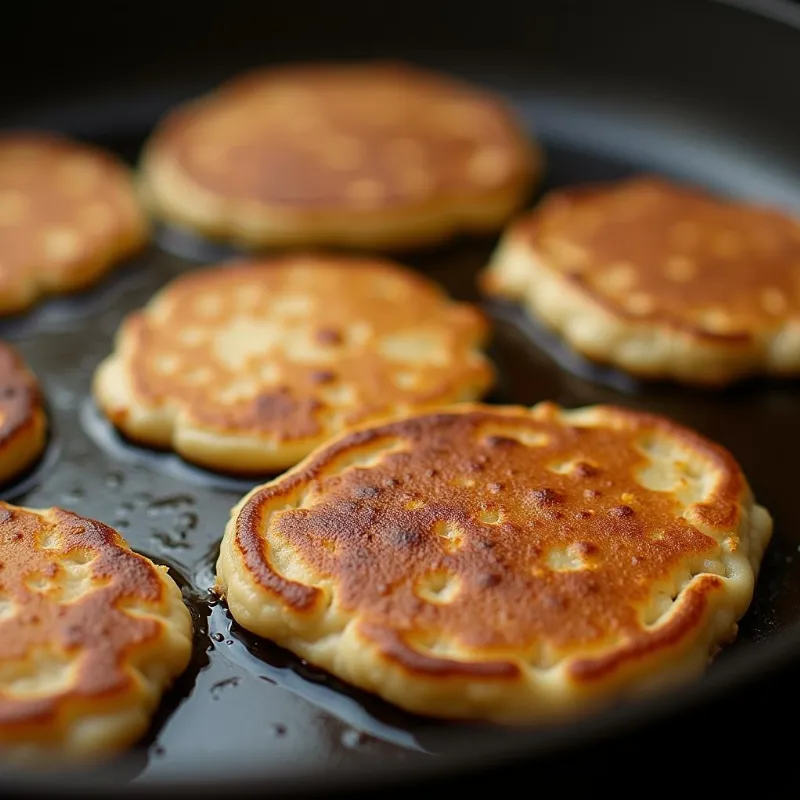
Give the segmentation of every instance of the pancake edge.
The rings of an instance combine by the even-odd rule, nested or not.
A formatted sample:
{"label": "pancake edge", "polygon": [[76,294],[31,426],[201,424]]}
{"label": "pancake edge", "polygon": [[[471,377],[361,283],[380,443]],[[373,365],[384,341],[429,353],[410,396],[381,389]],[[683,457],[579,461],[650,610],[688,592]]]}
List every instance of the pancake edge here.
{"label": "pancake edge", "polygon": [[[136,333],[133,329],[149,307],[168,292],[175,281],[190,281],[203,275],[196,271],[179,277],[156,292],[143,308],[128,315],[119,326],[111,352],[97,367],[92,377],[91,392],[99,409],[116,430],[132,442],[156,450],[175,453],[189,463],[214,471],[243,476],[261,476],[290,468],[311,452],[339,434],[327,434],[323,431],[313,436],[277,439],[247,431],[237,434],[215,432],[211,427],[193,419],[189,410],[176,403],[164,403],[160,408],[139,402],[127,365],[129,342]],[[455,403],[478,401],[495,385],[497,370],[484,350],[491,335],[490,320],[476,304],[455,300],[437,285],[443,303],[467,307],[475,314],[476,328],[470,351],[479,358],[480,368],[469,382],[454,383],[450,393],[416,404],[414,409],[420,412]],[[402,265],[386,262],[408,275],[411,280],[428,282],[429,279]],[[370,421],[349,426],[345,430],[377,423],[383,418],[395,416],[393,410],[375,415]],[[301,263],[303,257],[289,257],[289,263]],[[213,266],[205,269],[210,273],[220,268]],[[246,266],[250,261],[236,259]]]}
{"label": "pancake edge", "polygon": [[[639,637],[598,654],[586,653],[567,657],[551,668],[535,668],[517,659],[468,662],[426,656],[409,647],[396,631],[364,625],[354,618],[343,628],[310,643],[301,633],[306,618],[324,616],[329,600],[327,588],[303,585],[276,575],[268,588],[254,579],[245,565],[241,534],[249,530],[252,545],[259,538],[270,491],[285,496],[312,477],[321,460],[353,439],[360,440],[382,425],[365,426],[335,437],[282,476],[249,491],[232,510],[220,548],[215,589],[239,624],[256,635],[272,640],[333,675],[413,713],[444,718],[481,720],[513,725],[555,721],[607,705],[610,700],[645,695],[665,687],[681,685],[700,676],[720,646],[736,637],[738,621],[751,603],[762,556],[772,534],[772,517],[754,498],[737,462],[725,449],[692,430],[659,415],[608,406],[591,406],[571,411],[604,410],[657,423],[668,432],[706,444],[737,469],[739,526],[729,532],[748,544],[747,556],[737,563],[744,573],[727,592],[731,578],[701,572],[682,590],[664,623],[653,627],[653,635]],[[559,408],[546,401],[533,407],[468,404],[438,409],[439,413],[462,414],[483,411],[512,415]],[[387,425],[425,414],[416,414],[385,421]],[[270,573],[265,548],[259,554]],[[251,609],[257,597],[258,611]]]}
{"label": "pancake edge", "polygon": [[[32,765],[41,766],[44,755],[52,766],[76,766],[107,761],[137,742],[149,729],[154,714],[167,690],[189,667],[193,646],[194,627],[191,614],[183,600],[182,592],[166,567],[157,564],[143,554],[133,550],[118,530],[103,523],[57,507],[39,509],[3,503],[16,510],[43,517],[55,525],[60,514],[98,524],[114,534],[115,546],[147,562],[160,584],[165,614],[147,617],[159,624],[161,634],[155,647],[150,644],[124,665],[131,674],[130,689],[121,695],[80,697],[69,696],[53,716],[24,718],[13,724],[0,727],[0,756],[10,764],[25,767]],[[169,651],[170,659],[165,663],[164,652]],[[105,730],[98,736],[98,724]],[[160,667],[152,675],[153,665]],[[89,725],[83,730],[82,723],[87,721]]]}
{"label": "pancake edge", "polygon": [[728,336],[702,331],[690,325],[682,325],[662,319],[639,319],[605,303],[576,277],[563,273],[541,256],[515,223],[506,231],[479,278],[479,288],[488,296],[517,302],[532,319],[558,335],[576,352],[593,362],[614,366],[636,377],[648,380],[671,380],[698,388],[721,389],[745,378],[757,375],[789,376],[800,372],[800,318],[790,319],[763,337]]}
{"label": "pancake edge", "polygon": [[202,114],[206,106],[213,107],[229,91],[234,92],[245,75],[175,108],[164,115],[145,144],[136,171],[136,187],[140,201],[152,217],[185,233],[199,235],[213,242],[231,244],[252,252],[274,247],[295,248],[317,246],[403,251],[427,247],[452,239],[460,234],[489,234],[495,232],[524,205],[544,174],[546,157],[543,147],[525,131],[515,112],[504,101],[498,110],[507,117],[509,126],[516,129],[519,152],[524,154],[525,166],[498,188],[459,195],[444,194],[423,202],[410,201],[387,210],[378,209],[352,210],[339,206],[311,210],[249,200],[237,200],[224,197],[198,184],[183,170],[171,154],[170,139],[192,117]]}

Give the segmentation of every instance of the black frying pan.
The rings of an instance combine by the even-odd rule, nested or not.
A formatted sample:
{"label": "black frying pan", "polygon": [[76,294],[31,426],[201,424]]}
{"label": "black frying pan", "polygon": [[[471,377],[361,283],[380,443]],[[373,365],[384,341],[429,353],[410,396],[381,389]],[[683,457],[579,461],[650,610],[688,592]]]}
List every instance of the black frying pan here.
{"label": "black frying pan", "polygon": [[[174,241],[163,238],[148,253],[83,296],[47,303],[25,318],[0,323],[0,336],[15,340],[44,382],[54,423],[49,452],[37,470],[2,495],[31,506],[63,505],[118,526],[134,547],[171,566],[196,617],[194,665],[165,700],[149,737],[133,754],[100,770],[62,775],[0,772],[0,797],[109,794],[124,798],[162,790],[179,797],[211,794],[288,796],[415,791],[408,783],[500,791],[523,779],[527,791],[599,789],[608,778],[618,792],[630,784],[691,791],[695,765],[708,765],[710,779],[731,792],[768,757],[781,757],[781,740],[770,735],[800,712],[795,685],[800,666],[800,491],[796,488],[800,447],[800,382],[753,381],[721,393],[638,384],[578,361],[508,307],[491,307],[497,328],[492,353],[503,375],[494,402],[533,403],[547,397],[569,406],[611,401],[666,413],[727,445],[740,459],[759,499],[774,512],[777,530],[764,562],[753,606],[742,624],[739,640],[724,652],[703,680],[682,690],[557,727],[510,732],[476,725],[449,725],[415,718],[334,681],[285,652],[240,632],[206,591],[228,509],[250,484],[215,478],[167,456],[149,454],[124,444],[104,425],[86,396],[92,369],[107,352],[118,320],[174,275],[220,254],[200,244],[176,252]],[[800,210],[800,7],[786,1],[586,0],[384,4],[341,0],[280,6],[227,2],[207,11],[198,3],[35,6],[14,9],[26,22],[3,21],[0,125],[51,128],[105,144],[132,160],[153,123],[164,110],[249,65],[312,58],[399,57],[460,74],[506,93],[545,143],[549,159],[547,187],[654,171],[729,193]],[[470,240],[408,258],[463,298],[476,298],[473,279],[495,242]]]}

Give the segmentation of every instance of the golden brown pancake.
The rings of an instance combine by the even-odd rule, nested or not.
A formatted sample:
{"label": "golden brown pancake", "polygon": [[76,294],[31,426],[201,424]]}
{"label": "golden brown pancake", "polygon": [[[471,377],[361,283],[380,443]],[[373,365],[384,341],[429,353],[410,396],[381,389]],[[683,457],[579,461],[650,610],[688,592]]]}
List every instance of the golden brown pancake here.
{"label": "golden brown pancake", "polygon": [[142,163],[143,194],[155,215],[174,225],[251,248],[290,245],[342,245],[372,248],[400,248],[439,241],[461,231],[495,231],[523,203],[541,169],[539,147],[530,143],[514,113],[498,96],[459,80],[400,63],[373,62],[360,64],[313,64],[255,70],[229,81],[214,92],[168,114],[148,141]]}
{"label": "golden brown pancake", "polygon": [[98,148],[49,133],[26,132],[0,134],[0,315],[24,311],[44,294],[59,294],[81,289],[95,282],[113,266],[142,247],[147,239],[146,221],[137,204],[129,171],[116,157]]}
{"label": "golden brown pancake", "polygon": [[131,551],[118,533],[102,523],[56,508],[39,511],[0,503],[0,671],[0,759],[38,761],[85,759],[111,754],[136,741],[145,732],[164,689],[187,667],[191,653],[192,623],[177,586],[164,568]]}
{"label": "golden brown pancake", "polygon": [[482,281],[488,293],[521,300],[532,315],[561,334],[572,347],[594,360],[611,363],[639,376],[718,386],[755,373],[788,374],[800,373],[800,222],[779,210],[717,198],[699,190],[647,176],[616,183],[564,189],[552,193],[535,209],[509,227]]}
{"label": "golden brown pancake", "polygon": [[493,382],[493,369],[480,349],[488,332],[486,320],[474,306],[452,301],[436,284],[394,263],[375,259],[338,258],[307,255],[260,261],[236,261],[182,276],[163,289],[144,310],[131,315],[120,328],[114,353],[97,370],[93,390],[100,407],[117,428],[133,440],[156,447],[172,449],[186,459],[213,469],[243,473],[262,473],[288,468],[327,438],[353,424],[411,410],[480,397]]}
{"label": "golden brown pancake", "polygon": [[731,638],[752,597],[755,575],[773,527],[768,513],[755,503],[739,465],[725,449],[665,418],[609,406],[566,411],[549,402],[532,409],[467,405],[390,421],[343,435],[320,448],[283,476],[250,492],[234,510],[222,541],[216,584],[237,623],[343,678],[411,711],[445,717],[481,718],[503,722],[531,722],[585,711],[618,696],[638,693],[698,676],[719,644]]}
{"label": "golden brown pancake", "polygon": [[43,399],[37,381],[14,348],[0,341],[0,487],[27,469],[41,456],[46,443],[47,421],[43,405]]}

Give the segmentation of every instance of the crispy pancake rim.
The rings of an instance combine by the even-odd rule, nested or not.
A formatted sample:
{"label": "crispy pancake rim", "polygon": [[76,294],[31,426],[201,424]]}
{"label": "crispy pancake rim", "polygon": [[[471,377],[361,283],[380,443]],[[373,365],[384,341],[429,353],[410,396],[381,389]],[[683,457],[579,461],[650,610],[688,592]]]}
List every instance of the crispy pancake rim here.
{"label": "crispy pancake rim", "polygon": [[[165,570],[130,549],[119,534],[105,524],[56,507],[45,511],[18,507],[0,501],[0,636],[4,644],[0,660],[0,746],[4,757],[28,759],[46,751],[60,760],[111,755],[143,734],[163,689],[189,664],[193,625],[178,588]],[[90,728],[84,731],[85,741],[75,734],[87,722],[102,727],[107,716],[109,724],[105,738]],[[28,685],[53,680],[57,689],[18,688],[26,677]],[[47,677],[48,658],[67,673]],[[14,673],[15,662],[23,672]]]}
{"label": "crispy pancake rim", "polygon": [[[255,261],[239,260],[185,274],[162,289],[143,310],[129,315],[119,329],[114,351],[95,372],[94,394],[107,417],[130,439],[150,446],[172,449],[188,460],[213,469],[255,474],[290,467],[333,433],[368,419],[395,414],[397,408],[422,408],[479,397],[494,383],[495,371],[481,349],[489,335],[488,319],[474,306],[451,299],[437,284],[413,271],[382,259],[309,255]],[[413,346],[411,356],[383,355],[380,346],[408,349],[408,333],[431,338]],[[207,321],[195,309],[208,296],[220,305],[219,316]],[[161,374],[153,367],[157,360],[179,357],[181,364],[172,375]],[[204,334],[203,344],[184,346],[180,340],[186,329]],[[223,401],[222,395],[246,382],[249,394]],[[279,313],[279,309],[302,300],[313,307],[297,317],[293,306]],[[193,375],[211,369],[210,384],[195,385]],[[234,366],[219,363],[219,348],[238,360]],[[407,387],[396,382],[404,375],[414,379]],[[240,359],[241,348],[254,348],[252,353]],[[234,329],[243,325],[249,326],[246,337]],[[243,291],[250,306],[244,308],[239,299]],[[211,397],[208,385],[219,388]]]}
{"label": "crispy pancake rim", "polygon": [[[495,230],[521,206],[542,169],[543,150],[527,136],[511,108],[497,96],[457,79],[400,63],[382,61],[363,65],[317,64],[253,70],[229,81],[213,92],[167,114],[145,147],[140,169],[140,195],[153,212],[174,225],[195,229],[212,238],[233,240],[244,246],[334,244],[375,248],[417,247],[440,240],[462,230]],[[232,167],[220,172],[206,151],[214,151],[212,134],[204,135],[196,148],[188,147],[195,128],[215,122],[218,128],[230,118],[228,136],[243,139],[233,120],[237,108],[248,113],[240,113],[239,128],[257,124],[264,105],[259,100],[268,93],[303,106],[272,120],[273,147],[284,152],[280,158],[263,147],[264,133],[248,163],[257,157],[273,159],[260,170],[237,173]],[[464,143],[459,139],[453,147],[443,148],[428,129],[435,111],[451,107],[461,106],[484,119],[470,125],[460,124],[458,134],[484,126],[482,151],[473,158],[485,184],[466,180],[467,166],[456,168]],[[387,92],[404,92],[405,100],[382,105],[395,114],[412,100],[418,103],[429,96],[434,112],[407,114],[394,127],[350,119],[342,106],[352,103],[340,87],[352,83],[357,91],[373,91],[384,83]],[[380,110],[373,101],[360,105],[359,115],[375,116]],[[293,130],[308,116],[310,125],[321,114],[319,128]],[[284,177],[273,186],[254,177],[261,174]],[[500,181],[485,182],[502,167],[508,173]],[[429,147],[439,148],[426,162],[416,163]],[[194,152],[206,154],[199,163],[186,162]],[[229,184],[238,176],[238,194],[234,195]],[[351,162],[339,163],[352,149]]]}
{"label": "crispy pancake rim", "polygon": [[149,234],[147,221],[137,202],[131,170],[110,152],[54,133],[38,131],[16,131],[0,135],[0,306],[0,316],[24,311],[44,295],[69,293],[83,289],[95,282],[119,262],[139,251],[146,244]]}
{"label": "crispy pancake rim", "polygon": [[648,175],[612,184],[589,185],[553,191],[534,209],[521,216],[508,228],[480,281],[485,292],[524,301],[532,315],[564,336],[573,347],[594,360],[613,363],[639,376],[651,378],[668,377],[695,384],[719,386],[756,372],[787,374],[800,372],[800,222],[775,209],[717,198],[705,192]]}
{"label": "crispy pancake rim", "polygon": [[[592,408],[615,427],[602,454],[619,464],[620,437],[645,435],[667,438],[711,468],[717,483],[709,497],[688,507],[683,520],[674,497],[637,486],[614,485],[615,499],[604,498],[605,468],[588,460],[573,465],[588,494],[575,505],[558,474],[547,474],[548,485],[528,491],[525,520],[550,526],[542,543],[519,531],[519,519],[491,524],[475,523],[474,513],[496,514],[505,487],[498,479],[487,483],[488,506],[475,503],[468,512],[437,495],[427,519],[424,504],[440,470],[457,482],[459,473],[487,477],[479,461],[441,465],[468,436],[471,424],[500,428],[524,423],[529,429],[559,418],[557,406],[545,402],[532,410],[468,405],[363,429],[336,438],[278,480],[253,490],[237,505],[227,529],[218,566],[218,590],[228,598],[233,614],[260,623],[262,636],[274,629],[277,640],[313,661],[315,643],[303,641],[303,629],[319,621],[318,635],[334,634],[325,621],[332,603],[348,607],[361,646],[394,678],[381,682],[325,650],[322,665],[417,712],[469,717],[470,684],[503,683],[512,692],[531,676],[529,664],[543,658],[540,668],[561,670],[567,698],[520,697],[519,701],[500,698],[496,708],[477,706],[480,714],[508,721],[565,710],[578,697],[588,704],[606,693],[660,680],[659,663],[665,681],[681,670],[680,656],[695,647],[686,671],[699,673],[713,648],[732,635],[751,598],[753,578],[772,529],[768,513],[755,505],[739,465],[725,449],[663,417],[609,407]],[[447,658],[421,648],[419,625],[440,625],[454,606],[409,594],[409,574],[417,580],[442,570],[454,577],[463,603],[448,634],[474,646],[473,657]],[[333,501],[324,514],[303,506],[303,495],[311,494],[323,505],[325,470],[359,450],[396,460],[397,472],[383,474],[378,466],[330,478]],[[581,570],[550,570],[542,564],[548,533],[558,542],[561,529],[574,531],[562,543],[568,556],[582,562]],[[401,439],[410,429],[428,458],[412,467],[385,443]],[[651,593],[673,592],[677,601],[657,624],[644,622]],[[510,455],[521,443],[492,434],[496,461],[512,471],[521,466]],[[397,690],[398,680],[428,686],[425,702]],[[315,586],[283,576],[269,561],[276,557],[296,575],[317,576]],[[661,539],[652,541],[641,533],[640,515],[661,524]],[[620,575],[633,568],[645,587],[620,589]],[[403,491],[405,509],[382,507],[380,497]],[[279,519],[265,548],[265,515],[283,511]],[[669,566],[686,572],[687,586],[670,586]],[[506,637],[493,638],[488,619],[505,619]],[[388,566],[380,561],[379,536],[391,538]],[[437,438],[437,427],[454,422],[467,430]],[[458,533],[424,534],[455,519]],[[430,693],[458,693],[463,694],[440,704]],[[598,619],[616,636],[598,638]],[[603,558],[616,562],[603,584]],[[521,558],[533,572],[521,577],[516,571]],[[601,435],[565,425],[561,430],[582,431],[577,437]],[[450,551],[453,536],[459,537],[461,551]],[[282,610],[280,621],[270,617],[269,607]],[[587,519],[601,527],[580,532]],[[536,644],[536,637],[547,640],[553,651]],[[567,610],[580,597],[581,613]],[[343,547],[339,573],[335,565],[339,547]],[[727,621],[717,630],[714,613]],[[646,454],[638,453],[639,467],[647,463]],[[295,556],[282,555],[283,541]],[[232,581],[237,583],[233,604],[230,595]],[[499,529],[509,540],[491,537]],[[720,574],[703,572],[711,564]]]}

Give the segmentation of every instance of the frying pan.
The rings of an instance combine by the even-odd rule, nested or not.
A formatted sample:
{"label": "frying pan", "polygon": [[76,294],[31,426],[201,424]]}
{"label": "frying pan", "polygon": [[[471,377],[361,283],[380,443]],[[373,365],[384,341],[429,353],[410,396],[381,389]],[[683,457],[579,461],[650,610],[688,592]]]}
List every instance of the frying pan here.
{"label": "frying pan", "polygon": [[[152,454],[125,444],[105,425],[87,395],[92,369],[109,350],[118,321],[173,276],[226,254],[223,250],[161,234],[150,250],[83,295],[47,302],[26,317],[0,322],[0,336],[17,343],[43,382],[53,421],[48,453],[33,472],[1,494],[31,507],[62,505],[117,526],[135,548],[172,567],[196,621],[195,657],[191,668],[166,697],[148,739],[130,755],[99,768],[65,773],[43,769],[23,774],[0,767],[0,796],[195,796],[206,793],[280,797],[407,793],[417,788],[501,790],[524,779],[532,789],[595,790],[606,780],[620,792],[637,769],[649,766],[648,781],[669,781],[668,763],[685,787],[698,760],[732,779],[757,769],[760,759],[782,757],[771,726],[800,712],[795,679],[800,673],[800,506],[796,484],[800,433],[800,382],[754,380],[720,393],[635,382],[577,359],[511,307],[488,305],[496,326],[491,351],[502,377],[492,401],[530,404],[548,398],[569,406],[608,401],[665,413],[725,444],[740,460],[759,499],[775,514],[776,532],[764,562],[755,597],[736,643],[725,650],[703,679],[690,686],[558,726],[510,731],[478,725],[448,724],[415,718],[337,682],[271,644],[246,636],[208,593],[216,549],[230,507],[251,484],[209,475],[170,456]],[[113,8],[92,3],[18,7],[3,24],[5,69],[0,72],[0,127],[45,127],[104,144],[134,162],[143,139],[161,113],[251,65],[310,59],[400,58],[451,72],[492,87],[507,96],[548,150],[546,188],[649,171],[800,211],[800,6],[776,0],[642,2],[638,0],[383,4],[358,0],[280,5],[228,2],[209,9],[184,1]],[[405,259],[464,299],[478,299],[473,280],[496,241],[467,239]]]}

